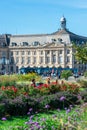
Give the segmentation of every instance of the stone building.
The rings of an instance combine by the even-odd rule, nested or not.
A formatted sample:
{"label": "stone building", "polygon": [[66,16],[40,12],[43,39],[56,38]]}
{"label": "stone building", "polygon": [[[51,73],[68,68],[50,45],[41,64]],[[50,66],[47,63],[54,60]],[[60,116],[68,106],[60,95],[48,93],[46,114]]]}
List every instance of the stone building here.
{"label": "stone building", "polygon": [[66,18],[63,16],[60,20],[60,26],[61,26],[59,30],[53,33],[49,34],[44,34],[26,35],[10,35],[6,34],[4,35],[0,35],[0,72],[3,73],[8,73],[6,72],[15,73],[13,72],[17,73],[20,68],[23,67],[57,67],[68,68],[66,67],[73,68],[77,68],[80,70],[84,71],[87,67],[87,65],[85,64],[78,64],[73,55],[73,51],[72,44],[73,42],[77,44],[85,44],[87,41],[87,37],[80,36],[73,33],[69,31],[66,27]]}

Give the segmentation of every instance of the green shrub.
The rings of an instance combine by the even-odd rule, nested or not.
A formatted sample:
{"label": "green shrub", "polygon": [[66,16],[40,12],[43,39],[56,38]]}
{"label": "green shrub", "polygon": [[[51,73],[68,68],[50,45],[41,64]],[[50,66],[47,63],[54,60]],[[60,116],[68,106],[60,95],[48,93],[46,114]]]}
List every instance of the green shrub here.
{"label": "green shrub", "polygon": [[19,96],[14,99],[6,99],[6,106],[5,106],[8,114],[13,115],[25,115],[27,113],[28,109],[27,106],[28,108],[27,101],[24,102],[23,99],[23,95],[21,95]]}
{"label": "green shrub", "polygon": [[4,76],[0,76],[0,87],[3,86],[12,86],[16,85],[17,77],[18,76],[10,75],[6,75]]}
{"label": "green shrub", "polygon": [[85,77],[87,77],[87,71],[85,71],[84,74]]}
{"label": "green shrub", "polygon": [[[45,107],[47,104],[50,105],[50,109],[54,109],[59,108],[64,109],[64,107],[67,107],[72,104],[76,104],[78,99],[77,100],[77,95],[69,93],[70,92],[58,92],[58,93],[46,95],[41,96],[40,94],[35,95],[31,96],[27,96],[21,95],[13,99],[9,99],[9,98],[2,100],[2,103],[5,103],[4,107],[3,105],[4,109],[2,110],[6,110],[6,114],[7,113],[10,115],[25,115],[28,111],[29,108],[33,108],[34,113],[36,111],[42,111],[42,112],[46,110]],[[65,97],[65,100],[61,101],[60,99],[61,97]]]}
{"label": "green shrub", "polygon": [[6,112],[5,103],[0,103],[0,116],[1,118],[4,114],[5,115]]}
{"label": "green shrub", "polygon": [[63,72],[61,74],[61,78],[65,78],[67,80],[69,76],[73,75],[72,74],[71,70],[63,70]]}
{"label": "green shrub", "polygon": [[79,83],[81,87],[86,88],[87,88],[87,80],[78,80],[77,82]]}
{"label": "green shrub", "polygon": [[32,79],[40,80],[41,79],[40,76],[39,76],[35,73],[27,73],[29,74],[21,75],[23,74],[18,75],[19,82],[20,81],[32,81]]}

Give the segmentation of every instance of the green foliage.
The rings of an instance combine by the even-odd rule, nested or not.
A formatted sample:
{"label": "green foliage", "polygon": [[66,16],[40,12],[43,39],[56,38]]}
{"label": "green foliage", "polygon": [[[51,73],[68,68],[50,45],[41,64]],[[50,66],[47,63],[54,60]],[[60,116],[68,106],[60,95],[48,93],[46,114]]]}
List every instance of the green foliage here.
{"label": "green foliage", "polygon": [[36,94],[40,93],[39,89],[35,88],[32,86],[30,86],[29,89],[29,95],[33,96],[34,95],[38,95]]}
{"label": "green foliage", "polygon": [[40,129],[43,130],[86,130],[87,126],[87,103],[85,103],[79,107],[73,108],[72,109],[69,113],[66,113],[67,110],[68,110],[70,109],[65,110],[54,110],[50,111],[49,109],[46,113],[44,113],[30,114],[29,117],[23,116],[19,117],[15,116],[17,117],[10,117],[10,119],[5,121],[0,121],[0,130],[29,130],[33,127],[36,130]]}
{"label": "green foliage", "polygon": [[63,70],[63,72],[61,74],[61,78],[65,78],[67,80],[70,75],[71,77],[72,73],[70,70]]}
{"label": "green foliage", "polygon": [[25,81],[28,81],[29,82],[34,78],[39,81],[40,79],[41,81],[41,77],[39,76],[35,73],[28,73],[30,74],[22,75],[23,74],[17,75],[6,75],[0,76],[0,86],[16,86],[16,85],[18,81],[23,81],[21,82]]}
{"label": "green foliage", "polygon": [[6,103],[0,103],[0,117],[4,116],[6,111],[5,104]]}
{"label": "green foliage", "polygon": [[6,104],[5,106],[6,110],[6,114],[7,113],[11,115],[25,115],[27,113],[28,109],[27,101],[28,100],[24,100],[24,97],[26,98],[25,99],[27,98],[24,96],[22,95],[21,95],[13,99],[6,98],[8,99],[5,100]]}
{"label": "green foliage", "polygon": [[[50,104],[51,108],[50,106],[50,109],[54,109],[60,107],[58,108],[64,109],[64,106],[69,106],[72,102],[72,104],[76,104],[77,98],[78,97],[74,94],[72,94],[68,92],[59,92],[57,93],[48,95],[44,95],[42,96],[38,94],[36,95],[31,96],[27,96],[21,95],[13,99],[8,98],[1,101],[3,104],[5,101],[4,110],[3,108],[4,113],[7,113],[11,115],[25,115],[28,111],[28,109],[32,107],[34,111],[42,111],[46,109],[44,108],[46,104]],[[64,96],[65,98],[66,99],[62,102],[60,101],[60,97],[61,97]],[[1,114],[2,110],[2,108],[0,112]]]}
{"label": "green foliage", "polygon": [[16,85],[17,77],[13,75],[4,75],[6,76],[2,75],[4,76],[0,76],[0,86],[9,86]]}
{"label": "green foliage", "polygon": [[87,44],[85,45],[80,45],[78,46],[74,44],[73,47],[75,49],[75,53],[73,54],[77,60],[83,62],[81,63],[86,63],[87,61]]}
{"label": "green foliage", "polygon": [[27,122],[28,118],[27,116],[18,116],[14,117],[11,117],[5,121],[1,121],[0,119],[0,130],[25,130],[26,125],[25,122]]}
{"label": "green foliage", "polygon": [[85,71],[84,74],[85,77],[87,77],[87,71]]}
{"label": "green foliage", "polygon": [[33,79],[40,80],[41,79],[40,76],[35,73],[29,73],[24,75],[22,74],[16,76],[18,76],[18,80],[21,81],[31,81]]}
{"label": "green foliage", "polygon": [[81,80],[83,79],[77,81],[80,85],[81,87],[86,88],[87,88],[87,80]]}

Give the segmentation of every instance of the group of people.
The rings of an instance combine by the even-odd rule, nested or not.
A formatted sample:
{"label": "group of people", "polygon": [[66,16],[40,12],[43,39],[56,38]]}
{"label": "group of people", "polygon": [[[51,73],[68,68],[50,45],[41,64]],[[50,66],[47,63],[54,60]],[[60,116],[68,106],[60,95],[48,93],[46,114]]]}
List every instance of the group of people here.
{"label": "group of people", "polygon": [[[46,81],[46,84],[50,85],[51,83],[51,78],[49,76]],[[37,87],[35,79],[32,79],[32,83],[31,86],[36,87]],[[58,81],[58,79],[56,79],[56,84]]]}

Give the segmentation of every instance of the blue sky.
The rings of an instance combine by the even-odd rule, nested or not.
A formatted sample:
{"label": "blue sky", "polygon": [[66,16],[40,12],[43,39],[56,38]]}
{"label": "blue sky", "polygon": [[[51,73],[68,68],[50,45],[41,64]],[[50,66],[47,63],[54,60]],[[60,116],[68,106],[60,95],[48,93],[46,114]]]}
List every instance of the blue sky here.
{"label": "blue sky", "polygon": [[60,18],[64,15],[67,21],[67,28],[74,33],[78,34],[79,35],[87,36],[87,0],[1,0],[0,3],[0,34],[6,34],[4,33],[13,34],[44,34],[51,33],[57,31],[60,27]]}

